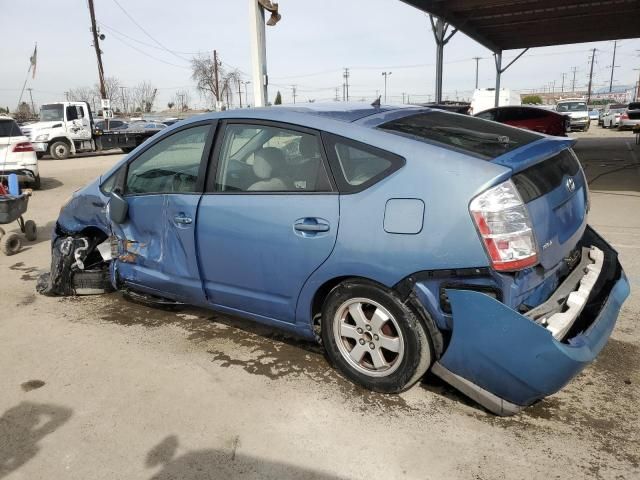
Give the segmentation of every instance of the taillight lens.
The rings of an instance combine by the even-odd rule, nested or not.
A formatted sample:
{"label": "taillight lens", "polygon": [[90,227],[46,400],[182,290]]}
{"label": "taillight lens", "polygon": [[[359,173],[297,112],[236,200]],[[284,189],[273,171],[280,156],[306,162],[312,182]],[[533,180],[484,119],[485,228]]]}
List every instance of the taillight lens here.
{"label": "taillight lens", "polygon": [[620,119],[627,120],[629,119],[628,113],[625,112],[620,115]]}
{"label": "taillight lens", "polygon": [[16,153],[23,152],[33,152],[34,150],[32,144],[29,142],[20,142],[15,145],[13,149],[13,152],[18,152]]}
{"label": "taillight lens", "polygon": [[470,205],[470,211],[493,265],[494,269],[501,271],[513,271],[523,269],[534,265],[538,262],[535,238],[527,210],[514,184],[509,180],[484,192],[473,199]]}

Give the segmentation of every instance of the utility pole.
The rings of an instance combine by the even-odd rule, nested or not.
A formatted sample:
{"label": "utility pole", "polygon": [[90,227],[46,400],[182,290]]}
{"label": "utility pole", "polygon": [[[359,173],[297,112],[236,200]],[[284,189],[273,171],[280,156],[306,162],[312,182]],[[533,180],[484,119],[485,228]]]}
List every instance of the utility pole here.
{"label": "utility pole", "polygon": [[101,50],[99,44],[99,39],[98,30],[96,24],[94,5],[93,0],[88,0],[88,4],[90,13],[91,21],[91,29],[93,36],[93,45],[95,49],[97,59],[99,78],[100,93],[102,99],[107,99],[104,77],[104,71],[101,56]]}
{"label": "utility pole", "polygon": [[480,57],[474,57],[472,58],[476,61],[475,80],[475,89],[478,89],[478,82],[479,64],[479,60],[482,58]]}
{"label": "utility pole", "polygon": [[565,92],[564,91],[565,78],[567,74],[566,73],[562,73],[562,77],[561,92]]}
{"label": "utility pole", "polygon": [[242,84],[244,82],[240,81],[239,80],[238,84],[239,106],[239,108],[243,108],[242,101],[242,94],[241,90]]}
{"label": "utility pole", "polygon": [[592,82],[593,72],[593,68],[595,61],[595,54],[596,50],[595,47],[592,51],[590,70],[588,87],[587,100],[587,104],[591,103],[590,102],[591,96]]}
{"label": "utility pole", "polygon": [[336,102],[339,101],[339,87],[335,87],[335,99],[334,99]]}
{"label": "utility pole", "polygon": [[219,78],[219,66],[217,54],[217,50],[214,50],[214,77],[216,97],[216,109],[220,108],[219,107],[220,99]]}
{"label": "utility pole", "polygon": [[349,68],[344,68],[343,79],[344,77],[344,92],[343,97],[345,101],[349,101],[349,76],[350,78]]}
{"label": "utility pole", "polygon": [[292,92],[293,102],[295,105],[296,101],[296,91],[297,87],[296,85],[292,85]]}
{"label": "utility pole", "polygon": [[387,84],[388,76],[389,76],[393,73],[391,72],[382,72],[382,76],[384,76],[384,102],[386,105],[387,101]]}
{"label": "utility pole", "polygon": [[612,91],[612,87],[614,72],[615,67],[616,69],[615,61],[616,55],[617,39],[614,43],[613,56],[611,68],[611,72],[609,89],[609,93],[613,92]]}
{"label": "utility pole", "polygon": [[64,93],[67,103],[69,100],[69,93],[70,92],[66,91]]}
{"label": "utility pole", "polygon": [[402,104],[405,104],[405,97],[406,93],[404,91],[402,94]]}
{"label": "utility pole", "polygon": [[35,107],[32,95],[32,88],[30,87],[26,89],[29,91],[30,100],[31,102],[32,112],[35,116]]}
{"label": "utility pole", "polygon": [[245,96],[245,100],[247,107],[250,107],[249,100],[248,96],[247,85],[251,83],[251,81],[246,81],[242,82],[244,84]]}
{"label": "utility pole", "polygon": [[573,76],[572,83],[572,93],[575,92],[575,83],[576,73],[577,67],[573,66],[575,67],[572,67]]}
{"label": "utility pole", "polygon": [[267,72],[266,49],[265,16],[265,9],[271,13],[270,17],[266,24],[270,26],[274,26],[280,21],[281,17],[278,11],[278,4],[270,2],[272,0],[249,0],[250,14],[251,46],[253,69],[254,106],[259,107],[265,106],[268,102],[268,77]]}
{"label": "utility pole", "polygon": [[122,86],[121,87],[120,86],[123,103],[124,114],[125,113],[126,115],[128,111],[127,98],[126,93],[125,91],[126,87]]}

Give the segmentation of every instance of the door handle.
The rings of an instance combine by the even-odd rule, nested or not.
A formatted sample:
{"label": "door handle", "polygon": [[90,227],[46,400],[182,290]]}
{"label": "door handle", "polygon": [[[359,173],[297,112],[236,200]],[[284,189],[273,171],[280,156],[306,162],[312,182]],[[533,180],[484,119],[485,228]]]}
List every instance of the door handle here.
{"label": "door handle", "polygon": [[298,223],[294,225],[295,230],[303,232],[326,232],[330,229],[329,225],[323,224],[312,224]]}
{"label": "door handle", "polygon": [[190,224],[193,222],[192,218],[188,217],[187,218],[184,214],[180,215],[174,216],[174,219],[175,223],[180,224],[186,224],[184,225]]}

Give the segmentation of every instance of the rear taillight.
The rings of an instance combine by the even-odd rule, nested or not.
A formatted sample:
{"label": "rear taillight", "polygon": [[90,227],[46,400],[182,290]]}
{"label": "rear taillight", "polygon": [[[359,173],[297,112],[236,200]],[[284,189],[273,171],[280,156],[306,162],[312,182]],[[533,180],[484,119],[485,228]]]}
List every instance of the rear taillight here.
{"label": "rear taillight", "polygon": [[628,120],[629,118],[628,114],[629,113],[625,112],[620,115],[620,119],[624,120]]}
{"label": "rear taillight", "polygon": [[29,142],[20,142],[15,145],[13,149],[13,152],[18,152],[16,153],[23,152],[33,152],[34,150],[32,144]]}
{"label": "rear taillight", "polygon": [[470,205],[470,211],[492,263],[494,269],[501,271],[512,271],[526,268],[534,265],[538,262],[536,244],[527,209],[512,181],[509,180],[484,192],[473,199]]}

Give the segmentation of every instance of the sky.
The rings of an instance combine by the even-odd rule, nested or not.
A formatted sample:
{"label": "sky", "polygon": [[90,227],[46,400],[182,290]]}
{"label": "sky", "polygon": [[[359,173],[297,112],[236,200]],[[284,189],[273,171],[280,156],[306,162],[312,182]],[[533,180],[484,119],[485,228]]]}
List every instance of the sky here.
{"label": "sky", "polygon": [[[397,0],[280,0],[281,21],[274,27],[267,27],[267,58],[271,101],[279,89],[285,103],[292,103],[292,86],[296,86],[298,102],[332,100],[337,92],[342,97],[343,68],[350,68],[351,100],[371,100],[384,92],[384,72],[388,72],[388,103],[401,103],[404,95],[412,101],[426,101],[433,98],[435,74],[435,44],[427,15]],[[105,75],[119,78],[124,86],[132,87],[143,81],[151,82],[158,90],[155,109],[163,109],[178,89],[190,90],[193,106],[204,107],[207,101],[199,96],[191,79],[189,59],[197,54],[209,54],[216,49],[225,67],[238,69],[250,80],[249,0],[94,0],[99,29],[107,38],[101,43]],[[97,69],[90,28],[90,19],[86,0],[0,0],[3,46],[0,50],[0,105],[15,109],[35,42],[39,43],[36,77],[27,81],[36,104],[64,100],[64,92],[72,88],[94,85],[97,80]],[[587,85],[591,48],[597,48],[594,70],[595,88],[609,86],[614,41],[531,49],[502,75],[502,86],[520,91],[547,88],[555,81],[555,90],[560,90],[564,72],[566,90],[572,82],[572,68],[576,67],[576,90]],[[495,69],[491,52],[463,34],[458,32],[445,47],[444,98],[463,99],[471,96],[475,81],[475,57],[479,57],[479,87],[493,87],[495,82]],[[614,85],[635,85],[640,67],[640,39],[618,41]],[[516,55],[518,51],[504,52],[503,66]]]}

